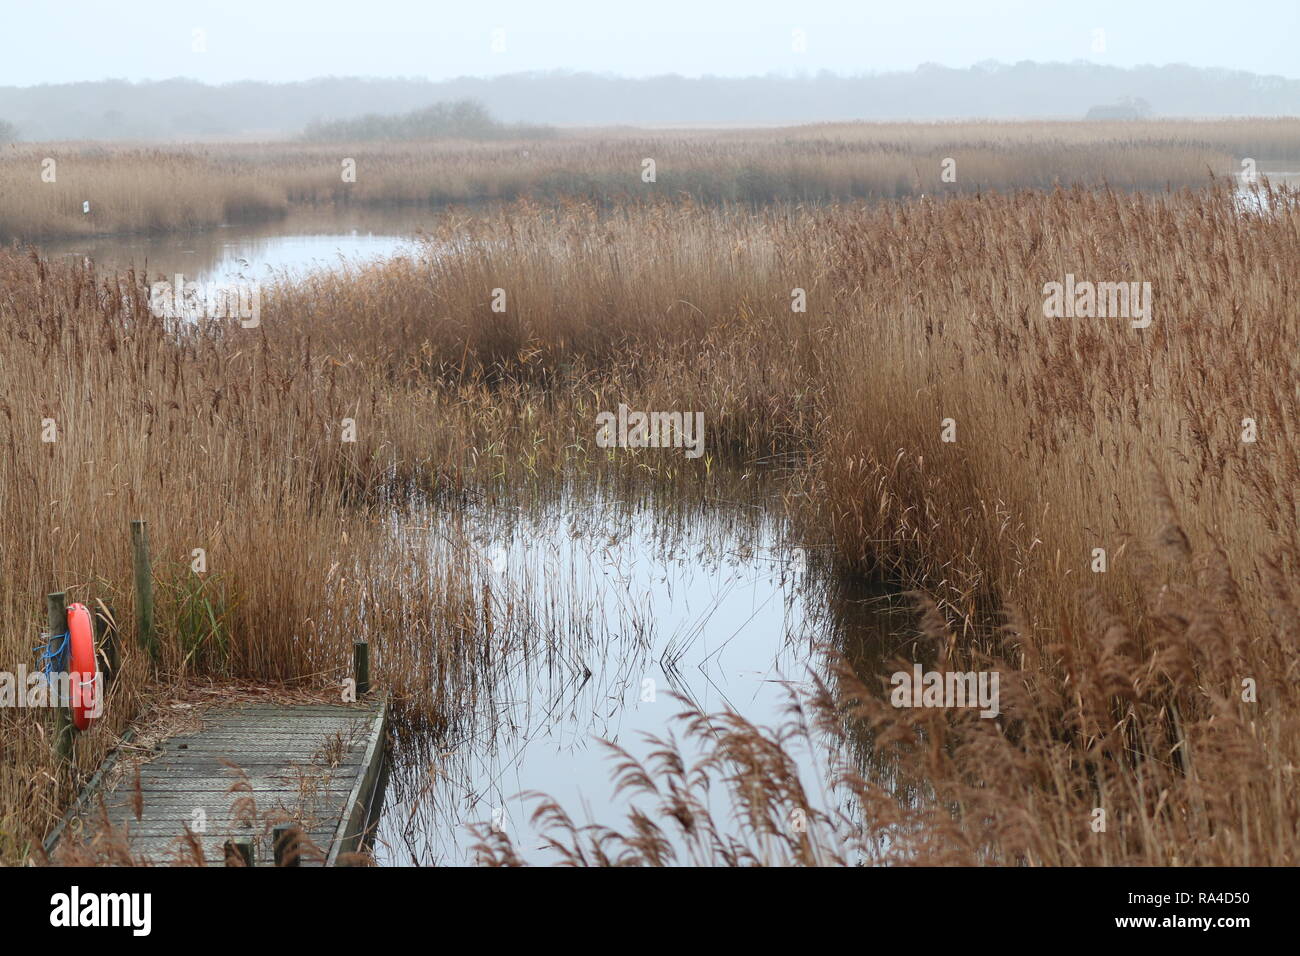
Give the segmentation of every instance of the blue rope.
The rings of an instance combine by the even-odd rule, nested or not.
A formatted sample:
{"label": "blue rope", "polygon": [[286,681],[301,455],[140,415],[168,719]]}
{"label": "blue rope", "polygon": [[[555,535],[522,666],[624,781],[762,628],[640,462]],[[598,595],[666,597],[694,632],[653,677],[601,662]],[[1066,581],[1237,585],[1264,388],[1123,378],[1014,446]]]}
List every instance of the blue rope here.
{"label": "blue rope", "polygon": [[[51,634],[47,643],[37,648],[42,670],[48,683],[51,679],[52,672],[57,661],[61,672],[66,670],[63,664],[70,636],[69,631],[59,634]],[[56,639],[59,646],[54,647]]]}

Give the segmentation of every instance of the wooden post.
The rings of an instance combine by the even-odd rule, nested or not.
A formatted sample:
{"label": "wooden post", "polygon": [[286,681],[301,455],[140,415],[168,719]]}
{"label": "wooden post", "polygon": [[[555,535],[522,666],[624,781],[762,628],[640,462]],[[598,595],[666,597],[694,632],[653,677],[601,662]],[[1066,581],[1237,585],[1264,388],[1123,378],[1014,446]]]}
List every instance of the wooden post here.
{"label": "wooden post", "polygon": [[354,679],[357,698],[364,696],[370,690],[369,643],[364,639],[359,639],[354,642]]}
{"label": "wooden post", "polygon": [[136,615],[137,637],[141,647],[149,653],[151,659],[156,661],[157,655],[154,630],[152,577],[149,554],[146,522],[142,520],[132,520],[131,527],[134,567],[134,580],[136,596]]}
{"label": "wooden post", "polygon": [[[57,696],[54,702],[54,740],[55,750],[61,764],[65,766],[70,762],[75,726],[72,722],[63,690],[66,685],[70,647],[65,638],[62,654],[50,671],[56,682],[49,690]],[[47,624],[50,642],[68,631],[66,599],[65,592],[47,593]]]}
{"label": "wooden post", "polygon": [[239,838],[226,841],[224,845],[225,867],[254,867],[254,844],[251,838]]}
{"label": "wooden post", "polygon": [[296,867],[300,865],[300,849],[298,836],[299,830],[298,826],[293,824],[283,824],[273,827],[273,844],[275,867]]}

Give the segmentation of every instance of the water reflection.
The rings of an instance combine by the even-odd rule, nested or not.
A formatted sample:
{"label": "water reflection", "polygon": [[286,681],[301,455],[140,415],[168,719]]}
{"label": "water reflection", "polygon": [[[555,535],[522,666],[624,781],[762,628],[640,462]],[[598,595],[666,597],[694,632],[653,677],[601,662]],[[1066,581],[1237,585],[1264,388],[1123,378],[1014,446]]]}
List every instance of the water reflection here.
{"label": "water reflection", "polygon": [[267,280],[273,272],[295,272],[337,266],[341,259],[353,262],[372,261],[415,251],[414,237],[437,222],[439,211],[425,207],[331,207],[297,209],[285,217],[269,222],[228,225],[198,232],[149,236],[109,236],[53,240],[42,244],[42,251],[52,259],[90,257],[102,271],[132,269],[146,271],[150,280],[183,274],[188,281],[226,282],[238,279]]}
{"label": "water reflection", "polygon": [[[473,825],[501,826],[525,861],[553,863],[557,859],[529,818],[536,803],[521,796],[531,790],[551,795],[579,821],[625,828],[629,800],[612,795],[610,755],[598,740],[611,740],[643,759],[653,749],[643,735],[668,736],[685,704],[705,712],[732,710],[758,726],[776,727],[788,721],[792,695],[807,691],[809,666],[826,673],[821,651],[827,642],[876,660],[907,615],[880,590],[838,594],[834,613],[827,613],[825,576],[813,552],[794,541],[777,501],[761,491],[703,501],[573,492],[512,510],[476,511],[465,518],[491,576],[515,607],[528,607],[547,621],[546,634],[529,644],[517,643],[494,662],[494,687],[439,741],[416,735],[399,742],[375,852],[382,863],[463,864],[475,862]],[[812,734],[812,745],[792,752],[805,788],[822,807],[841,809],[827,785],[834,763],[859,744]],[[718,792],[714,819],[726,819],[730,809],[726,793]],[[852,646],[834,631],[853,633]],[[697,744],[682,741],[688,756]]]}

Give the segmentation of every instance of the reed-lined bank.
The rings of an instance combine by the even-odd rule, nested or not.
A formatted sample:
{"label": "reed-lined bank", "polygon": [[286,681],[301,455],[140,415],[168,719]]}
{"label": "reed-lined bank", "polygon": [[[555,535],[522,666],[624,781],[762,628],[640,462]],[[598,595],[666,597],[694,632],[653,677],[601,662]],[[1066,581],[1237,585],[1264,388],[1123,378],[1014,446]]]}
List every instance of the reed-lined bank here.
{"label": "reed-lined bank", "polygon": [[1300,169],[1300,134],[1293,119],[1202,121],[823,124],[770,130],[569,131],[548,137],[485,142],[311,144],[291,143],[141,146],[64,143],[11,144],[0,150],[0,241],[102,234],[189,231],[233,222],[275,219],[292,208],[335,203],[382,205],[582,197],[613,203],[684,195],[704,202],[816,202],[957,194],[1078,183],[1148,191],[1205,185],[1212,176],[1239,175],[1246,157],[1268,168]]}

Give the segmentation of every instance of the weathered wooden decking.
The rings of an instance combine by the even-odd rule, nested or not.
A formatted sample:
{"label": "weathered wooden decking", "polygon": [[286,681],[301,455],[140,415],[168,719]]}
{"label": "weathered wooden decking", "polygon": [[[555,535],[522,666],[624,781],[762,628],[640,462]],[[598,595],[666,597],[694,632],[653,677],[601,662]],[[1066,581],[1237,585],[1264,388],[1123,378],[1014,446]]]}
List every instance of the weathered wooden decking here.
{"label": "weathered wooden decking", "polygon": [[[382,799],[387,704],[382,695],[354,705],[308,705],[276,706],[264,703],[217,705],[204,712],[201,731],[172,737],[161,743],[158,755],[139,767],[139,797],[134,774],[99,772],[46,843],[48,852],[58,844],[103,840],[103,806],[114,832],[126,838],[132,855],[160,864],[175,861],[184,844],[186,825],[200,841],[208,865],[224,865],[226,841],[253,840],[256,866],[274,866],[272,823],[297,824],[319,852],[304,851],[298,865],[338,865],[357,849],[376,817]],[[231,790],[242,777],[229,763],[241,769],[251,790]],[[248,797],[257,811],[250,824]]]}

